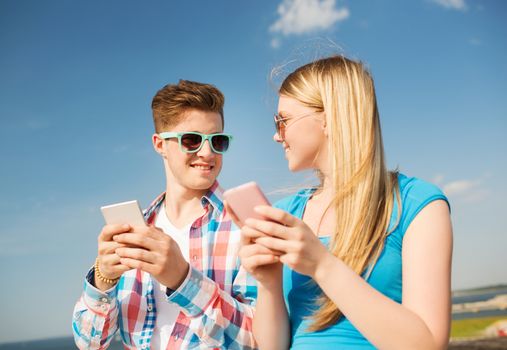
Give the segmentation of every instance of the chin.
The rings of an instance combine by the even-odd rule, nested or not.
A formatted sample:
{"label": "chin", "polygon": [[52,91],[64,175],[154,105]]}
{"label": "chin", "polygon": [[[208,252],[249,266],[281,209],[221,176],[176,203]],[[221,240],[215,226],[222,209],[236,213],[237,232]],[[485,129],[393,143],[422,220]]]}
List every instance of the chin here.
{"label": "chin", "polygon": [[305,164],[301,162],[290,162],[289,160],[288,165],[288,167],[291,172],[296,172],[312,169],[312,166]]}
{"label": "chin", "polygon": [[291,164],[289,161],[288,166],[289,170],[292,172],[296,172],[302,170],[298,165],[299,164]]}
{"label": "chin", "polygon": [[191,187],[196,190],[206,190],[210,188],[216,180],[216,177],[212,177],[214,178],[209,178],[195,179],[195,180],[191,182]]}
{"label": "chin", "polygon": [[297,171],[297,168],[298,170],[300,164],[299,163],[296,159],[292,158],[292,159],[288,157],[287,160],[287,165],[290,171]]}

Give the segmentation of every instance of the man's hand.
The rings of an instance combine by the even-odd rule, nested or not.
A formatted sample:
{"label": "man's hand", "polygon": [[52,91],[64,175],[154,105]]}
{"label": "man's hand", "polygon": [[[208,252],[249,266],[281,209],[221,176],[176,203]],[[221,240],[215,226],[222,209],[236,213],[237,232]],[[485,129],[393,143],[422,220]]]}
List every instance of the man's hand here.
{"label": "man's hand", "polygon": [[[105,225],[98,237],[98,264],[101,276],[113,280],[120,277],[126,271],[131,270],[128,266],[121,264],[119,256],[115,252],[116,248],[124,247],[124,245],[114,241],[113,237],[118,234],[124,233],[129,231],[131,227],[128,225]],[[95,278],[95,287],[101,290],[105,290],[110,289],[113,285],[104,282],[97,278]]]}
{"label": "man's hand", "polygon": [[158,228],[151,226],[137,227],[133,227],[133,232],[118,234],[113,237],[113,241],[125,245],[114,250],[120,259],[120,263],[132,269],[140,269],[151,274],[159,283],[171,289],[177,289],[184,280],[188,272],[189,264],[185,260],[177,243],[168,235]]}

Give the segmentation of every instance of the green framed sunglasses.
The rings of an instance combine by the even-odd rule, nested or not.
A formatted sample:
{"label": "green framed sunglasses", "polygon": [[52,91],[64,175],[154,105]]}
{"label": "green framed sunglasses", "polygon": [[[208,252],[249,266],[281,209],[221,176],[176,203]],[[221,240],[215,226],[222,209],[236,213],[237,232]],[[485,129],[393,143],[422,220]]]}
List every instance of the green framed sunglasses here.
{"label": "green framed sunglasses", "polygon": [[205,141],[208,140],[211,149],[214,153],[221,154],[225,153],[228,149],[233,135],[222,133],[204,134],[197,132],[163,132],[158,135],[165,140],[177,137],[180,150],[185,153],[195,153],[200,151]]}

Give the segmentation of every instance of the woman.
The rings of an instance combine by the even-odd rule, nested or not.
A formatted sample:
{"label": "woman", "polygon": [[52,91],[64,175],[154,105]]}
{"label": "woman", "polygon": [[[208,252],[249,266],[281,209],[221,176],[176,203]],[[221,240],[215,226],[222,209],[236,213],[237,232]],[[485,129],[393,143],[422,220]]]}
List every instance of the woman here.
{"label": "woman", "polygon": [[285,79],[279,91],[278,113],[275,117],[276,131],[273,139],[283,146],[290,170],[316,169],[322,183],[317,188],[305,189],[271,207],[261,206],[254,209],[267,220],[247,219],[242,229],[243,243],[240,253],[243,265],[258,281],[258,298],[253,332],[261,349],[390,349],[443,349],[447,348],[450,320],[450,280],[452,245],[452,231],[447,199],[438,188],[421,180],[386,170],[381,133],[373,80],[362,64],[340,55],[318,60],[298,68]]}

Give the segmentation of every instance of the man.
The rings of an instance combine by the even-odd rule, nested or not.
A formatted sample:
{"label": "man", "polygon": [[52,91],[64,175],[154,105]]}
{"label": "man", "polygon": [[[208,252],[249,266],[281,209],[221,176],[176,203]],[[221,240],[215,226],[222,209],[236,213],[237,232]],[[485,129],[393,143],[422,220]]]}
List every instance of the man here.
{"label": "man", "polygon": [[198,348],[247,349],[255,347],[252,331],[253,305],[256,294],[255,282],[241,267],[237,255],[240,239],[240,231],[232,228],[231,219],[224,209],[221,190],[216,180],[222,166],[222,155],[228,148],[231,136],[223,133],[223,110],[224,98],[221,92],[212,85],[182,80],[178,84],[165,86],[153,98],[152,107],[156,133],[152,137],[153,146],[163,159],[166,177],[166,191],[157,198],[144,213],[148,226],[133,227],[128,225],[104,225],[98,239],[98,255],[95,264],[86,277],[83,294],[75,307],[73,317],[73,330],[76,343],[80,349],[106,349],[118,329],[125,349],[179,349]]}

